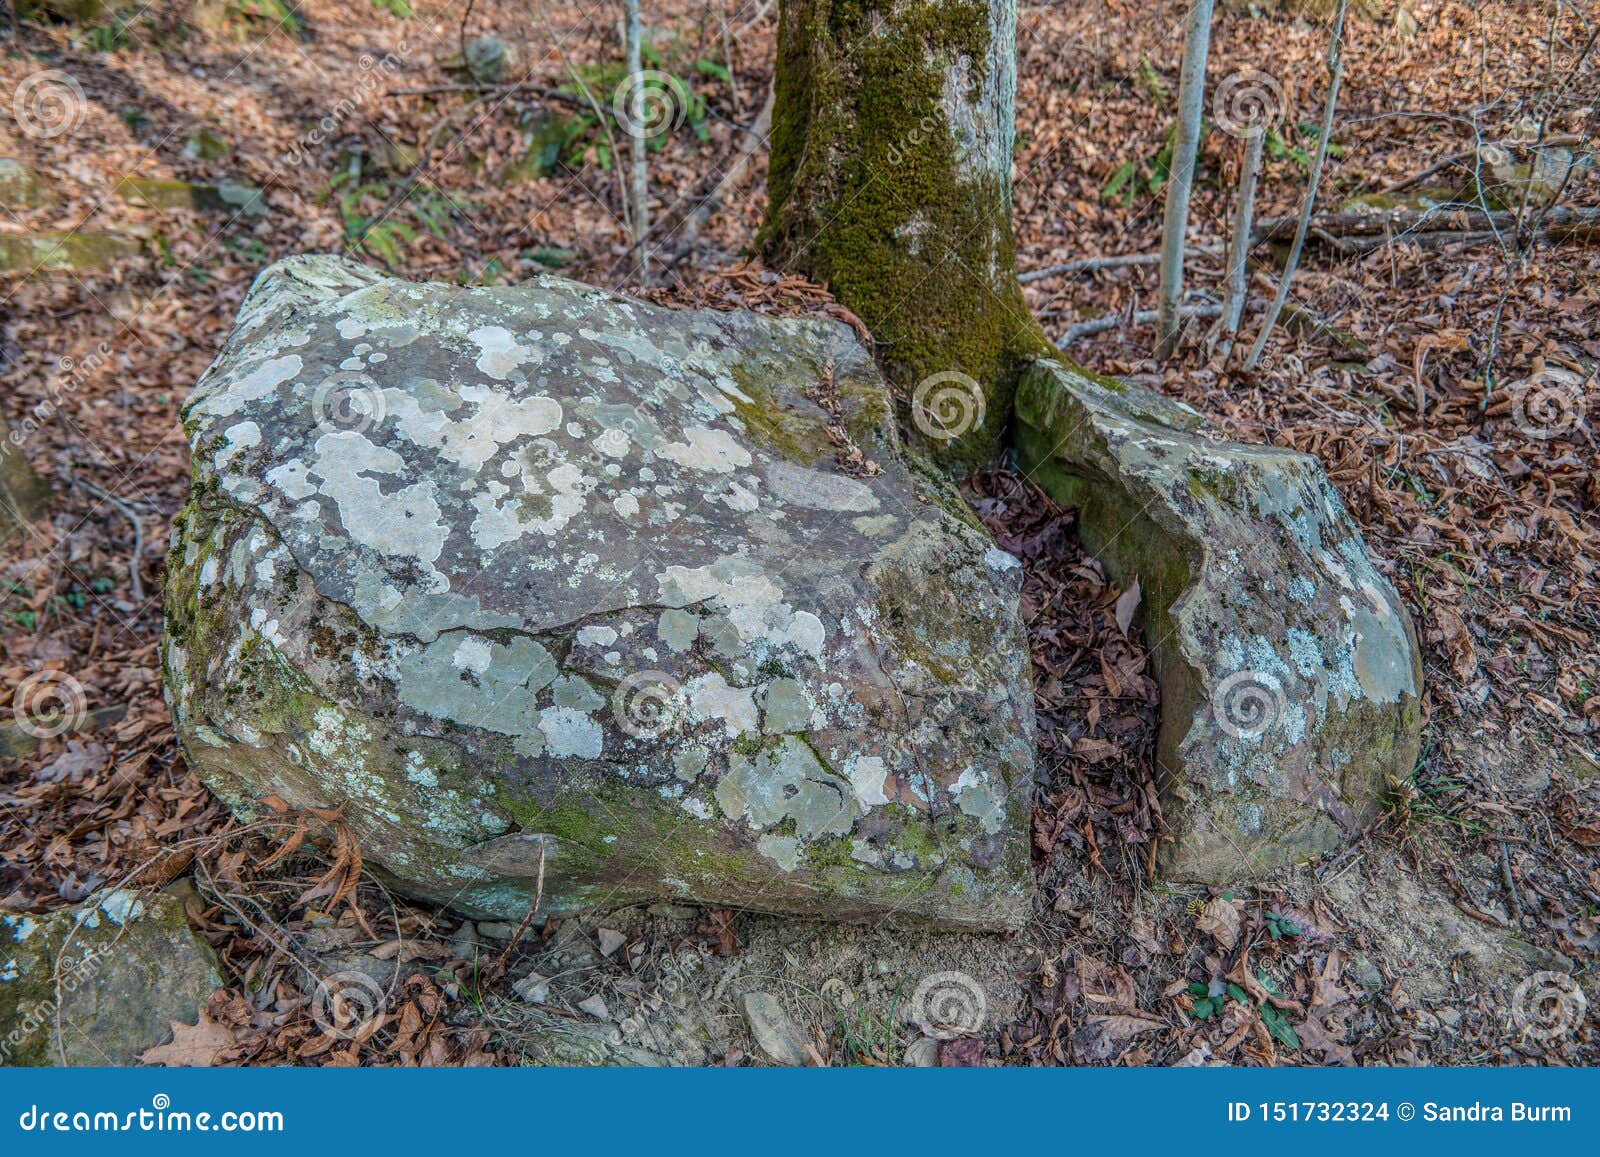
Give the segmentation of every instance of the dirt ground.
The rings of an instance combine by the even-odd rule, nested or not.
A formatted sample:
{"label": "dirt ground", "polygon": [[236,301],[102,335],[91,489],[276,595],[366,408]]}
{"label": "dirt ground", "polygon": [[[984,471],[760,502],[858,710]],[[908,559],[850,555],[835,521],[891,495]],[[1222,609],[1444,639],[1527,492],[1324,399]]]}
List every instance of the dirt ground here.
{"label": "dirt ground", "polygon": [[[166,529],[186,496],[188,454],[177,416],[257,270],[291,252],[342,249],[408,277],[504,284],[543,271],[629,288],[613,143],[582,97],[620,78],[617,8],[500,1],[417,5],[409,18],[365,1],[208,0],[200,6],[163,0],[91,28],[16,20],[0,47],[0,153],[35,169],[51,192],[47,203],[0,211],[0,238],[63,232],[129,238],[130,252],[92,271],[0,273],[0,407],[55,496],[47,522],[0,553],[0,721],[22,720],[52,695],[93,725],[0,756],[0,907],[46,912],[112,883],[195,879],[194,922],[219,950],[231,986],[201,1013],[232,1033],[219,1064],[767,1063],[1122,1064],[1593,1064],[1600,1060],[1600,653],[1600,458],[1591,423],[1600,406],[1600,248],[1580,237],[1525,246],[1511,233],[1439,241],[1436,222],[1359,253],[1314,235],[1292,287],[1290,317],[1252,373],[1224,361],[1198,325],[1170,363],[1153,362],[1151,327],[1128,323],[1072,344],[1074,358],[1187,401],[1232,436],[1318,455],[1416,619],[1426,655],[1428,743],[1416,771],[1387,794],[1384,821],[1343,854],[1231,891],[1154,880],[1146,866],[1161,829],[1149,764],[1157,702],[1140,643],[1115,627],[1116,591],[1074,545],[1071,516],[1004,472],[978,476],[967,491],[1004,546],[1024,559],[1046,769],[1034,819],[1041,904],[1028,928],[1009,938],[825,926],[748,914],[654,906],[514,928],[472,925],[396,898],[336,840],[268,861],[297,818],[241,828],[182,763],[161,697],[156,656]],[[1600,96],[1597,6],[1388,0],[1349,28],[1344,83],[1320,204],[1487,187],[1473,158],[1524,147],[1531,122],[1578,160],[1591,156]],[[1181,41],[1179,9],[1151,0],[1021,6],[1015,205],[1019,269],[1155,251]],[[774,0],[658,0],[645,6],[658,61],[694,99],[651,163],[652,211],[667,298],[815,309],[825,292],[730,267],[745,259],[764,206],[762,153],[720,194],[771,83]],[[1270,5],[1218,11],[1210,83],[1263,84],[1281,106],[1259,192],[1262,216],[1297,212],[1326,85],[1326,26]],[[1036,276],[1025,289],[1050,333],[1154,307],[1155,269],[1137,265]],[[1214,297],[1241,147],[1226,131],[1204,139],[1191,228],[1193,285]],[[147,209],[116,194],[127,176],[245,182],[264,190],[266,214]],[[515,49],[506,76],[525,86],[464,93],[451,57],[488,32]],[[330,975],[373,988],[377,1014],[332,1032],[315,990]],[[1282,248],[1255,249],[1247,338],[1275,284]],[[1562,206],[1600,205],[1593,163],[1563,177]]]}

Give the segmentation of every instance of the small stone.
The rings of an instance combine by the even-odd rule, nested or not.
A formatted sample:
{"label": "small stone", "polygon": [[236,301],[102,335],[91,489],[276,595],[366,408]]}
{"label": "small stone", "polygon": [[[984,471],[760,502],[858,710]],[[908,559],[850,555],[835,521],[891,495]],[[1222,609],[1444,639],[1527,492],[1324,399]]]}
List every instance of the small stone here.
{"label": "small stone", "polygon": [[1383,987],[1384,978],[1381,972],[1365,954],[1356,954],[1347,965],[1346,970],[1351,979],[1364,991],[1373,992]]}
{"label": "small stone", "polygon": [[476,38],[466,45],[463,60],[464,66],[471,76],[481,84],[498,84],[516,64],[517,56],[515,49],[505,41],[490,34]]}
{"label": "small stone", "polygon": [[451,935],[451,945],[457,959],[468,961],[474,961],[479,954],[479,944],[474,925],[470,922],[465,922]]}
{"label": "small stone", "polygon": [[610,1013],[604,998],[598,994],[594,994],[577,1003],[577,1008],[588,1015],[602,1021],[610,1020]]}
{"label": "small stone", "polygon": [[34,170],[15,159],[0,157],[0,206],[18,209],[33,209],[49,203],[52,199],[50,192]]}
{"label": "small stone", "polygon": [[912,1042],[905,1051],[902,1063],[907,1067],[937,1067],[939,1062],[939,1041],[934,1038],[923,1036]]}
{"label": "small stone", "polygon": [[200,128],[186,139],[182,155],[191,160],[216,161],[226,157],[232,150],[232,144],[220,134],[208,128]]}
{"label": "small stone", "polygon": [[621,948],[626,941],[626,936],[622,933],[613,929],[603,928],[598,931],[599,948],[603,956],[611,957]]}
{"label": "small stone", "polygon": [[550,993],[550,982],[548,978],[538,973],[530,973],[529,975],[513,983],[512,988],[518,997],[528,1003],[541,1005],[547,1003]]}
{"label": "small stone", "polygon": [[754,992],[743,995],[741,1002],[746,1019],[759,1048],[773,1063],[788,1066],[803,1066],[809,1063],[810,1055],[803,1042],[804,1038],[775,997],[767,992]]}
{"label": "small stone", "polygon": [[509,941],[515,935],[518,925],[509,921],[480,921],[477,925],[478,934],[485,939],[500,941]]}
{"label": "small stone", "polygon": [[238,182],[224,181],[214,185],[164,179],[125,177],[118,181],[114,191],[119,198],[130,203],[157,210],[184,209],[261,216],[269,211],[260,188]]}

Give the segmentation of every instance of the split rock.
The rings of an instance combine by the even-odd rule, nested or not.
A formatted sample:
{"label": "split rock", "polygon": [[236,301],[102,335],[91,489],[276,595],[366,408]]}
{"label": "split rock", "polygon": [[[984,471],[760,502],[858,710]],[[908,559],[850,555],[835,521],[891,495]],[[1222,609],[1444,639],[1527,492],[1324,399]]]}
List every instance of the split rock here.
{"label": "split rock", "polygon": [[1219,441],[1191,409],[1147,391],[1051,361],[1031,365],[1017,394],[1018,452],[1022,468],[1061,504],[1079,508],[1083,542],[1121,582],[1140,579],[1145,629],[1162,698],[1157,774],[1171,840],[1163,845],[1159,863],[1169,877],[1219,884],[1242,881],[1338,847],[1376,818],[1388,778],[1411,773],[1420,743],[1421,663],[1414,630],[1395,590],[1374,566],[1358,531],[1315,458],[1283,449]]}

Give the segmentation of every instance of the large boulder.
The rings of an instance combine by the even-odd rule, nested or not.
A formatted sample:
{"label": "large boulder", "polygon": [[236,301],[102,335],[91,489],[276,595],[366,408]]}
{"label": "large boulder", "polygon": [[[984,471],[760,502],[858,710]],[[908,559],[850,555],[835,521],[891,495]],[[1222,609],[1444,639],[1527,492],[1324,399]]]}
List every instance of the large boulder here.
{"label": "large boulder", "polygon": [[185,880],[163,892],[142,894],[128,889],[105,890],[77,906],[44,916],[0,911],[0,1065],[126,1066],[136,1064],[141,1053],[172,1039],[172,1023],[195,1024],[205,1001],[223,984],[214,952],[188,925],[183,902],[194,890]]}
{"label": "large boulder", "polygon": [[898,446],[885,386],[849,329],[833,321],[657,308],[554,277],[498,290],[402,282],[337,258],[306,256],[265,270],[244,301],[235,331],[187,405],[194,493],[174,533],[167,590],[166,688],[186,756],[216,791],[247,815],[269,794],[295,806],[340,806],[368,858],[410,892],[478,915],[517,919],[542,890],[544,912],[659,896],[847,919],[902,914],[961,926],[1015,926],[1027,916],[1033,712],[1016,561],[994,548],[956,495]]}
{"label": "large boulder", "polygon": [[1053,362],[1038,362],[1025,374],[1017,399],[1017,448],[1022,469],[1062,504],[1078,507],[1084,544],[1124,583],[1140,580],[1145,630],[1163,700],[1156,769],[1170,838],[1158,861],[1171,877],[1220,884],[1243,881],[1342,845],[1375,819],[1389,779],[1411,773],[1420,743],[1421,660],[1412,625],[1393,587],[1376,569],[1355,526],[1315,458],[1272,447],[1220,441],[1193,411],[1150,392]]}

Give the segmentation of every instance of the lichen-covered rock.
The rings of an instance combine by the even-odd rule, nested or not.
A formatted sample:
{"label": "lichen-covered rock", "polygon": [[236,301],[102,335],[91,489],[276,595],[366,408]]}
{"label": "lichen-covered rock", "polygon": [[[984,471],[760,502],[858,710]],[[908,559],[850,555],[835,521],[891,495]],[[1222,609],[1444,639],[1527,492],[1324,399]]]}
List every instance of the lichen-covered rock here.
{"label": "lichen-covered rock", "polygon": [[294,805],[341,805],[367,856],[412,892],[484,917],[519,918],[543,877],[545,911],[658,896],[849,919],[897,913],[960,925],[1012,926],[1026,917],[1033,713],[1015,560],[993,548],[954,493],[898,446],[883,382],[848,329],[834,322],[657,308],[554,277],[503,290],[405,283],[333,257],[292,258],[263,272],[242,306],[236,330],[187,405],[195,488],[171,547],[164,677],[188,760],[238,809],[272,793]]}
{"label": "lichen-covered rock", "polygon": [[119,198],[130,203],[157,210],[188,209],[251,216],[263,216],[269,211],[261,189],[247,184],[225,181],[214,185],[177,180],[131,177],[124,177],[118,181],[114,191]]}
{"label": "lichen-covered rock", "polygon": [[157,895],[119,889],[102,892],[81,905],[45,916],[0,911],[0,1065],[128,1066],[137,1063],[139,1054],[171,1038],[171,1021],[195,1024],[202,1005],[222,984],[213,950],[188,927],[182,899],[193,891],[185,882]]}
{"label": "lichen-covered rock", "polygon": [[138,239],[118,235],[78,231],[69,233],[0,234],[0,271],[17,272],[26,274],[87,271],[99,268],[121,258],[136,255],[140,250]]}
{"label": "lichen-covered rock", "polygon": [[1157,767],[1171,840],[1159,861],[1172,877],[1216,883],[1236,882],[1334,848],[1374,819],[1386,778],[1411,772],[1420,742],[1421,661],[1411,623],[1391,585],[1373,566],[1362,539],[1315,458],[1289,451],[1217,441],[1192,410],[1148,392],[1042,361],[1028,369],[1018,396],[1018,450],[1022,468],[1061,503],[1079,508],[1084,542],[1121,580],[1140,579],[1147,635],[1163,700]]}

